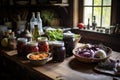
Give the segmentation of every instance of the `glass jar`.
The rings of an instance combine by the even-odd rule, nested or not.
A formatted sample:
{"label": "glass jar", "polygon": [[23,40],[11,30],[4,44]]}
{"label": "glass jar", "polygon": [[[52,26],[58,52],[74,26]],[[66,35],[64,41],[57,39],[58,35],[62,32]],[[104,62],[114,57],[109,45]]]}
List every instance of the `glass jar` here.
{"label": "glass jar", "polygon": [[63,40],[65,44],[66,52],[66,56],[72,56],[74,54],[72,52],[75,46],[75,41],[74,43],[75,39],[73,33],[66,33],[65,35],[64,33],[64,37]]}
{"label": "glass jar", "polygon": [[22,56],[25,55],[25,51],[27,42],[27,38],[18,38],[17,41],[17,49],[18,55]]}
{"label": "glass jar", "polygon": [[12,50],[14,50],[18,47],[16,46],[17,44],[16,37],[12,37],[14,38],[8,38],[8,48]]}
{"label": "glass jar", "polygon": [[66,54],[66,50],[64,46],[64,42],[60,41],[55,41],[53,44],[53,52],[52,50],[53,56],[53,61],[58,62],[63,62],[65,58]]}
{"label": "glass jar", "polygon": [[39,37],[38,39],[38,43],[39,51],[42,52],[49,52],[49,45],[47,37]]}
{"label": "glass jar", "polygon": [[25,50],[26,54],[26,55],[32,52],[39,52],[38,43],[36,42],[28,42],[26,48],[26,52]]}

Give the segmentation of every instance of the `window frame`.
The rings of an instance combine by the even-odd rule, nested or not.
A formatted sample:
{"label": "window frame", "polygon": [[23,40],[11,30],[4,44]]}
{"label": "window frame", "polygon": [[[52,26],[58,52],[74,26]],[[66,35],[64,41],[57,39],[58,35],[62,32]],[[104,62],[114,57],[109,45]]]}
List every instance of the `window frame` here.
{"label": "window frame", "polygon": [[[110,25],[114,25],[117,24],[117,16],[116,18],[117,12],[116,14],[117,10],[117,0],[112,0],[111,9],[111,16]],[[83,22],[83,17],[84,15],[83,16],[84,12],[83,9],[84,11],[84,0],[79,0],[78,5],[78,22]]]}

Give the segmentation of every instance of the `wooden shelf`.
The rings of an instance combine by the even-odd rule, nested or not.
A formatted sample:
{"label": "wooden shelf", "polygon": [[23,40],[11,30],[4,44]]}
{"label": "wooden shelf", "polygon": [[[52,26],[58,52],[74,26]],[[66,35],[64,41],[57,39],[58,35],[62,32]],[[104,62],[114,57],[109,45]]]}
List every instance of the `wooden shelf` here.
{"label": "wooden shelf", "polygon": [[41,7],[46,6],[44,7],[49,6],[57,6],[66,7],[70,5],[68,4],[56,3],[54,4],[42,4],[30,5],[0,5],[1,8],[5,8],[4,7],[8,8],[21,7]]}

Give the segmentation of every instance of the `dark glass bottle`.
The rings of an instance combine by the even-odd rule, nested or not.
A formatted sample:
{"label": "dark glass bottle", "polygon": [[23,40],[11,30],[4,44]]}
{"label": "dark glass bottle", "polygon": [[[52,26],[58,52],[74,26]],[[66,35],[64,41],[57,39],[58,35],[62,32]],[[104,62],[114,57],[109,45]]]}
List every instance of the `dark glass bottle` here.
{"label": "dark glass bottle", "polygon": [[87,30],[88,29],[90,28],[90,19],[88,18]]}
{"label": "dark glass bottle", "polygon": [[92,25],[94,31],[97,25],[96,20],[96,16],[93,16],[93,18]]}

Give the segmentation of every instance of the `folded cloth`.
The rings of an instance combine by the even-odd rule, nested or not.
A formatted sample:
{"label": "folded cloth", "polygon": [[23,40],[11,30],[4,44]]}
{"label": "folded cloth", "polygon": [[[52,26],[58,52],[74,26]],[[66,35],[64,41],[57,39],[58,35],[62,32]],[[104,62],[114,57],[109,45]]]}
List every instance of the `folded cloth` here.
{"label": "folded cloth", "polygon": [[98,63],[97,67],[102,69],[109,70],[114,70],[116,66],[116,62],[112,60],[105,60],[107,61]]}

